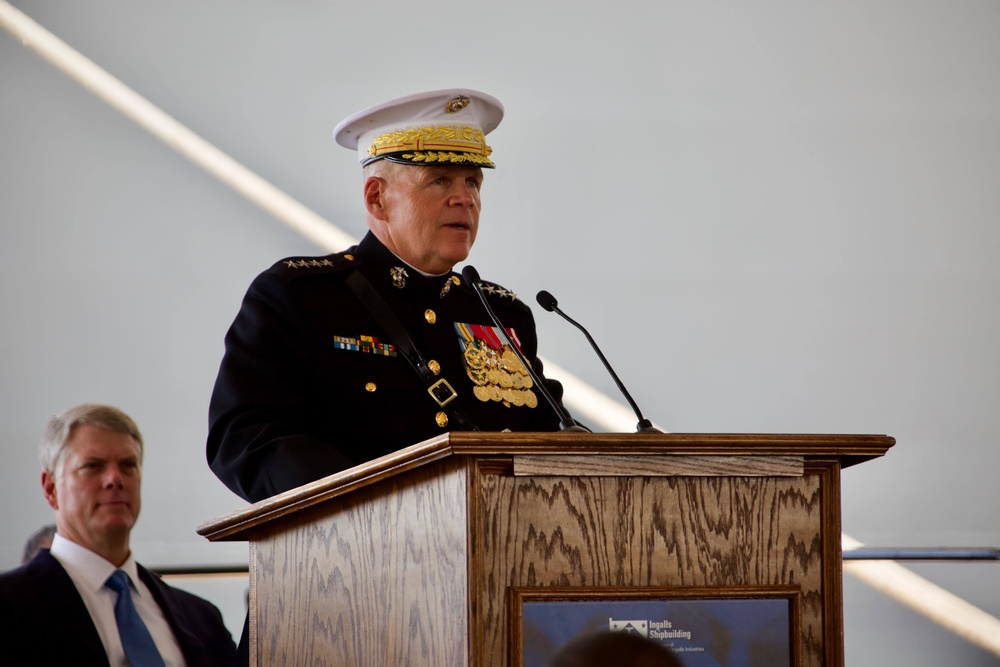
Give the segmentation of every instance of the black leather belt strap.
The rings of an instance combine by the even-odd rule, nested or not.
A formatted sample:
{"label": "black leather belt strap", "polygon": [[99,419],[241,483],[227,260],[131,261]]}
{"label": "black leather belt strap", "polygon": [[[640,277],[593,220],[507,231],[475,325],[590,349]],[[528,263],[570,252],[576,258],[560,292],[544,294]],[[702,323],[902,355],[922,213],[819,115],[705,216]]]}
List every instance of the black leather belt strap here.
{"label": "black leather belt strap", "polygon": [[458,394],[446,379],[437,377],[431,370],[402,323],[381,296],[359,270],[353,270],[346,280],[347,284],[392,340],[397,350],[410,364],[427,387],[428,393],[441,409],[448,405],[453,416],[463,430],[474,431],[479,430],[458,408]]}

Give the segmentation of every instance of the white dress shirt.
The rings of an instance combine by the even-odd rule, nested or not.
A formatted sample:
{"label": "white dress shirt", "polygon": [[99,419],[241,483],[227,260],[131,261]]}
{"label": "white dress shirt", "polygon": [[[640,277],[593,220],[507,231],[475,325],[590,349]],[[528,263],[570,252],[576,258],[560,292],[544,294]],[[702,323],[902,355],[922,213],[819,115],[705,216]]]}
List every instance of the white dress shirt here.
{"label": "white dress shirt", "polygon": [[129,667],[122,645],[113,609],[119,595],[103,585],[116,569],[123,569],[130,577],[134,605],[150,633],[167,667],[187,667],[180,647],[162,611],[146,586],[139,577],[135,560],[131,553],[122,567],[117,568],[100,556],[68,539],[55,534],[50,552],[66,570],[80,594],[97,630],[112,667]]}

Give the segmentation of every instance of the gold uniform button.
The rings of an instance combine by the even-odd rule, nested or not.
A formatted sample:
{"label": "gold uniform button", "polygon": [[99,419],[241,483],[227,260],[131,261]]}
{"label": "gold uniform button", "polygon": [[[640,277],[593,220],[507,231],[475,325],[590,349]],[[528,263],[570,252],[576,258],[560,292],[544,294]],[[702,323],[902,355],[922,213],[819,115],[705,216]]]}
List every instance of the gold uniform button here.
{"label": "gold uniform button", "polygon": [[447,425],[449,420],[447,414],[443,412],[438,412],[435,417],[435,421],[439,427],[443,428]]}
{"label": "gold uniform button", "polygon": [[425,320],[430,324],[436,324],[436,313],[431,309],[427,309],[424,314]]}
{"label": "gold uniform button", "polygon": [[437,361],[432,359],[428,361],[428,367],[431,372],[436,376],[440,374],[441,369],[440,365]]}
{"label": "gold uniform button", "polygon": [[370,392],[374,392],[378,389],[377,388],[376,384],[372,382],[368,382],[365,386],[366,391]]}
{"label": "gold uniform button", "polygon": [[348,261],[354,261],[354,256],[350,254],[347,254],[343,257]]}

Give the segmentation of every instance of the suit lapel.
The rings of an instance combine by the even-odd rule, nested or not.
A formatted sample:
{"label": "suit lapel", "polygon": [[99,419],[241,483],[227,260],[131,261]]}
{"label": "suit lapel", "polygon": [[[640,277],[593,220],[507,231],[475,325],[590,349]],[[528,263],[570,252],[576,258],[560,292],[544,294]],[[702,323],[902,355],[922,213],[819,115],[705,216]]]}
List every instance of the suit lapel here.
{"label": "suit lapel", "polygon": [[137,563],[137,567],[140,577],[150,591],[164,615],[177,641],[186,660],[190,663],[196,656],[200,655],[203,649],[201,642],[198,637],[186,629],[188,623],[184,623],[185,615],[184,609],[175,603],[174,597],[169,588],[159,577]]}
{"label": "suit lapel", "polygon": [[108,665],[107,655],[98,633],[84,602],[71,578],[59,562],[47,550],[43,550],[27,565],[27,572],[30,581],[37,591],[40,599],[48,608],[48,615],[52,618],[65,619],[65,635],[60,636],[59,641],[61,645],[74,647],[73,652],[81,655],[104,656],[103,664]]}

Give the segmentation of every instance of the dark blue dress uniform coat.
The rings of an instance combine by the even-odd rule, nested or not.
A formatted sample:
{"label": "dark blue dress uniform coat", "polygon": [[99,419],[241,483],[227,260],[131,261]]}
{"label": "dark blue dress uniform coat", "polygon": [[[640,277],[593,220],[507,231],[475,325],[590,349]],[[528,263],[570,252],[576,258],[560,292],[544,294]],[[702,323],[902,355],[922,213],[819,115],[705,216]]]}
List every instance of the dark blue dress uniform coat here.
{"label": "dark blue dress uniform coat", "polygon": [[[475,291],[457,273],[427,278],[402,262],[369,233],[359,244],[345,252],[316,258],[291,258],[280,261],[254,280],[226,337],[226,349],[211,400],[207,457],[212,470],[231,490],[252,503],[451,430],[465,430],[455,415],[456,408],[480,431],[553,431],[559,428],[559,417],[536,390],[537,406],[480,398],[484,393],[467,370],[463,356],[462,335],[455,323],[493,326]],[[439,377],[448,380],[459,398],[442,408],[429,394],[424,382],[345,281],[354,270],[360,271],[400,320],[424,358],[440,365]],[[490,284],[489,302],[506,329],[513,329],[524,355],[541,378],[534,321],[530,310],[508,290]],[[558,382],[544,380],[555,400],[561,400],[562,389]]]}

